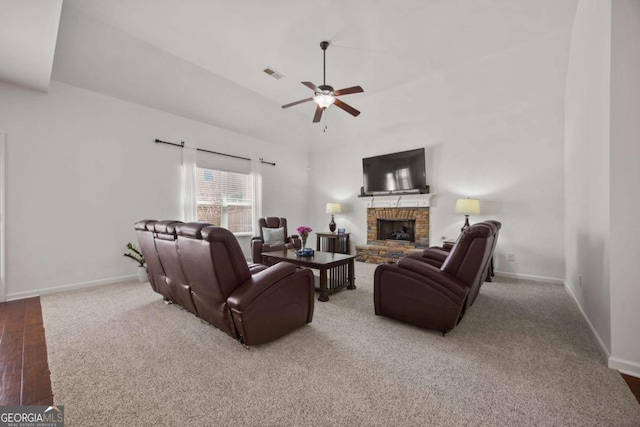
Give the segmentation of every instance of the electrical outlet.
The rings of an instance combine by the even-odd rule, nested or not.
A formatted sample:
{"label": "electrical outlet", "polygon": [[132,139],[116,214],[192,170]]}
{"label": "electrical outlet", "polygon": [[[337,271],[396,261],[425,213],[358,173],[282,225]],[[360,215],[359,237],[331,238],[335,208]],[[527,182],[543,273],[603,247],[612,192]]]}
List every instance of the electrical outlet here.
{"label": "electrical outlet", "polygon": [[507,254],[507,261],[514,262],[515,262],[515,254]]}

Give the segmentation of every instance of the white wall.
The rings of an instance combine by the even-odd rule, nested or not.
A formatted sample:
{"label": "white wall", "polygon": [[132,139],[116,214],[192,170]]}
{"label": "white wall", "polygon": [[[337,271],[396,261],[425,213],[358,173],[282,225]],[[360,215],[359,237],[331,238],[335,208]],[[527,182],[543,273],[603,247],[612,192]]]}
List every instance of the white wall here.
{"label": "white wall", "polygon": [[[366,243],[366,214],[362,200],[357,198],[362,181],[362,157],[427,146],[428,184],[436,195],[431,213],[431,245],[439,245],[442,237],[456,237],[465,218],[454,213],[455,199],[472,195],[480,199],[482,215],[470,218],[472,222],[495,219],[504,223],[496,251],[497,270],[524,276],[546,277],[560,280],[564,277],[563,129],[564,89],[570,34],[568,30],[547,34],[507,48],[476,61],[462,63],[453,68],[429,73],[381,96],[359,99],[357,104],[362,114],[348,123],[351,133],[335,132],[330,125],[323,137],[333,143],[333,152],[325,149],[313,151],[310,158],[310,213],[314,226],[326,231],[329,218],[324,212],[324,204],[332,199],[345,202],[352,211],[336,216],[338,226],[347,228],[356,244]],[[515,253],[516,262],[506,262],[506,253]],[[398,120],[397,111],[402,111],[402,120]],[[338,110],[330,114],[344,114]]]}
{"label": "white wall", "polygon": [[610,48],[611,34],[611,2],[600,0],[581,0],[578,6],[573,30],[566,89],[565,112],[565,195],[566,285],[583,311],[607,352],[611,349],[609,254],[609,226],[610,214],[608,201],[610,184],[609,151]]}
{"label": "white wall", "polygon": [[[75,11],[65,3],[63,7],[52,75],[55,80],[128,101],[195,120],[280,145],[287,145],[296,150],[302,146],[307,147],[312,139],[308,117],[294,111],[287,115],[277,103],[206,70],[82,13]],[[258,69],[255,74],[262,74],[268,79],[272,80]],[[211,50],[210,55],[215,56],[217,51]],[[220,57],[219,61],[227,61],[225,57]]]}
{"label": "white wall", "polygon": [[640,170],[636,164],[640,154],[639,134],[640,94],[637,78],[640,68],[640,52],[637,41],[640,37],[640,3],[634,0],[580,0],[574,25],[566,94],[565,140],[566,198],[566,286],[575,299],[594,332],[604,353],[609,356],[609,366],[640,377],[640,314],[636,308],[640,297],[640,267],[637,261],[637,253],[640,246],[640,225],[635,218],[640,207],[637,186],[640,181]]}
{"label": "white wall", "polygon": [[638,260],[640,245],[640,223],[637,218],[640,207],[639,187],[640,181],[640,169],[637,164],[640,157],[640,86],[637,81],[640,73],[640,3],[636,0],[614,0],[612,4],[611,63],[611,145],[610,149],[611,183],[610,203],[611,207],[611,321],[612,330],[610,366],[640,376],[640,311],[637,306],[640,299],[640,264]]}
{"label": "white wall", "polygon": [[[277,167],[265,166],[264,183],[268,195],[272,188],[284,189],[282,183],[287,181],[286,190],[273,197],[264,197],[264,212],[285,215],[294,223],[302,222],[306,215],[306,204],[301,203],[307,188],[306,170],[307,152],[289,149],[257,139],[53,81],[48,95],[0,83],[0,126],[7,134],[6,240],[7,246],[7,299],[20,298],[61,286],[113,280],[135,273],[135,264],[122,257],[125,243],[135,241],[134,222],[143,218],[174,219],[179,218],[179,171],[182,151],[175,147],[153,143],[155,138],[177,142],[184,140],[206,149],[277,162]],[[243,239],[243,249],[248,253],[248,239]]]}

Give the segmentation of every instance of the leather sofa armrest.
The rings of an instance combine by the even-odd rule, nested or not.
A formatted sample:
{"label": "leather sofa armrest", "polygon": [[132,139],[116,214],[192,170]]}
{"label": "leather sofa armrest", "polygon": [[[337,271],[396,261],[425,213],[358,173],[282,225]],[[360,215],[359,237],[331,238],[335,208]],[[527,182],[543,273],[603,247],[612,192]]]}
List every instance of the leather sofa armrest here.
{"label": "leather sofa armrest", "polygon": [[292,235],[289,239],[289,240],[293,245],[294,249],[301,249],[302,247],[302,242],[298,235]]}
{"label": "leather sofa armrest", "polygon": [[431,248],[425,249],[422,254],[423,257],[432,259],[437,260],[443,262],[449,256],[450,252],[437,247],[433,247]]}
{"label": "leather sofa armrest", "polygon": [[420,262],[429,264],[436,267],[436,268],[440,269],[444,261],[427,257],[425,257],[420,253],[413,253],[415,254],[410,254],[405,257],[408,258],[416,260]]}
{"label": "leather sofa armrest", "polygon": [[261,252],[283,251],[288,249],[287,244],[288,243],[280,243],[278,244],[263,244],[262,246],[262,250]]}
{"label": "leather sofa armrest", "polygon": [[427,282],[436,286],[448,289],[451,292],[461,297],[465,297],[468,291],[467,287],[464,284],[454,277],[444,272],[437,267],[421,261],[408,257],[404,257],[398,261],[397,265],[399,268],[408,270],[418,274]]}
{"label": "leather sofa armrest", "polygon": [[291,263],[281,262],[255,274],[248,280],[241,285],[227,298],[227,302],[230,308],[241,311],[245,309],[263,292],[271,286],[275,285],[279,281],[288,276],[296,272],[296,267]]}
{"label": "leather sofa armrest", "polygon": [[262,248],[263,246],[263,242],[262,238],[258,237],[253,237],[251,240],[252,262],[257,263],[261,263],[262,259],[261,252],[263,252]]}
{"label": "leather sofa armrest", "polygon": [[253,275],[259,272],[263,271],[269,267],[266,265],[261,264],[257,263],[248,263],[249,270],[252,275]]}

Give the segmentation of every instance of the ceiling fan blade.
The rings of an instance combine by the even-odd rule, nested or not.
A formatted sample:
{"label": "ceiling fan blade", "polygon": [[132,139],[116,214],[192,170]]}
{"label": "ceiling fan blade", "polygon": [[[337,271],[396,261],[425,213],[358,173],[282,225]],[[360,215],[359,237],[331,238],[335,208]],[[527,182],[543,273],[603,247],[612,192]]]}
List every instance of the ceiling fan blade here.
{"label": "ceiling fan blade", "polygon": [[341,89],[334,91],[334,94],[337,96],[345,95],[349,94],[365,92],[364,91],[361,86],[355,86],[353,87],[352,87]]}
{"label": "ceiling fan blade", "polygon": [[309,98],[301,100],[288,104],[282,106],[283,109],[300,104],[306,102],[311,101],[314,99],[312,98]]}
{"label": "ceiling fan blade", "polygon": [[317,106],[315,114],[313,119],[313,123],[315,123],[320,122],[322,115],[322,114],[324,110],[319,106]]}
{"label": "ceiling fan blade", "polygon": [[356,117],[361,113],[357,110],[349,105],[338,99],[335,99],[334,105],[335,105],[340,108],[347,112]]}
{"label": "ceiling fan blade", "polygon": [[309,88],[315,92],[319,92],[320,91],[318,87],[314,84],[310,82],[301,82],[301,83]]}

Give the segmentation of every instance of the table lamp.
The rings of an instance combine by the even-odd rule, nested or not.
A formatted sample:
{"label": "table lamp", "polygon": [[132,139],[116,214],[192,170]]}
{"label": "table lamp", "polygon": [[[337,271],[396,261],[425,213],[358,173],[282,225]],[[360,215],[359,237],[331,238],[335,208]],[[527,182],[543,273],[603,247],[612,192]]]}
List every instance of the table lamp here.
{"label": "table lamp", "polygon": [[329,231],[334,232],[336,228],[336,224],[334,220],[334,214],[342,212],[341,211],[341,207],[340,203],[336,203],[330,202],[326,204],[326,212],[327,214],[331,214],[331,221],[329,224]]}
{"label": "table lamp", "polygon": [[468,219],[469,215],[474,214],[480,214],[480,210],[479,199],[474,199],[466,198],[464,199],[457,199],[455,209],[455,213],[461,213],[465,215],[465,223],[461,229],[461,233],[465,230],[470,227]]}

